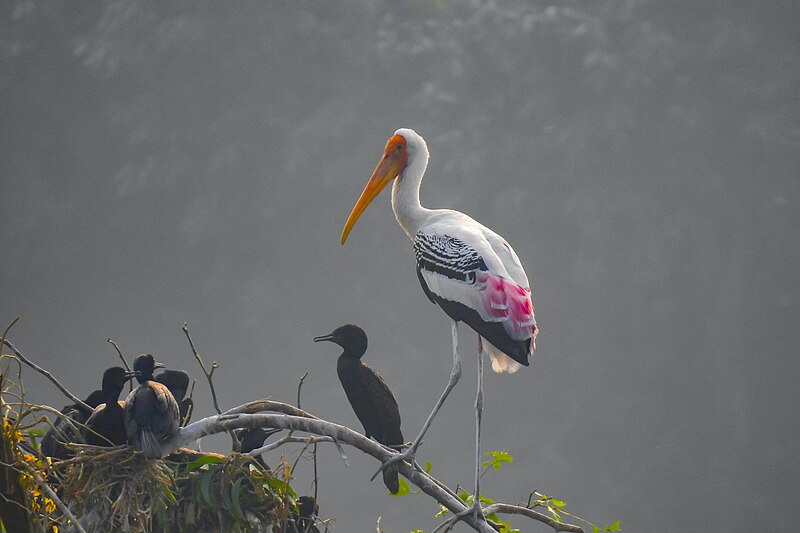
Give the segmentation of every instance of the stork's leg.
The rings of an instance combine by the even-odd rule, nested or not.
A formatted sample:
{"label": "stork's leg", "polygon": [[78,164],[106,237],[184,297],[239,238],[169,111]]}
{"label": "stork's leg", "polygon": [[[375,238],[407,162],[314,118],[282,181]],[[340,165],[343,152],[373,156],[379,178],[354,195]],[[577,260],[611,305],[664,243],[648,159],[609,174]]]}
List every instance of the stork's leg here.
{"label": "stork's leg", "polygon": [[444,390],[437,401],[433,409],[419,433],[410,446],[400,454],[394,456],[382,464],[380,469],[371,477],[373,479],[388,466],[400,460],[407,460],[411,465],[416,467],[415,456],[418,448],[433,419],[440,409],[449,394],[461,377],[461,366],[460,357],[458,351],[458,324],[455,320],[451,320],[451,328],[453,348],[453,365],[448,383]]}
{"label": "stork's leg", "polygon": [[479,335],[479,345],[477,367],[477,392],[475,404],[476,419],[475,472],[475,486],[473,496],[473,502],[472,506],[455,515],[440,526],[444,532],[450,531],[457,522],[463,519],[468,515],[473,514],[476,520],[481,520],[485,521],[480,502],[480,442],[481,424],[483,404],[483,354],[482,339]]}
{"label": "stork's leg", "polygon": [[479,335],[479,347],[477,361],[477,391],[475,404],[476,416],[475,480],[474,501],[472,510],[474,511],[476,519],[482,515],[480,504],[480,468],[481,460],[480,446],[481,424],[483,405],[483,358],[482,339]]}

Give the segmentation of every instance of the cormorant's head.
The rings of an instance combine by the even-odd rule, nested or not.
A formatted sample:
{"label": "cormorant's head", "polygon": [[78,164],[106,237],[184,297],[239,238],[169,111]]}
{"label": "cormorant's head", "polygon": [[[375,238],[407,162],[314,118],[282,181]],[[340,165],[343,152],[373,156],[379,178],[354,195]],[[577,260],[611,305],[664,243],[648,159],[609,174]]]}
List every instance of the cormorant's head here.
{"label": "cormorant's head", "polygon": [[164,370],[157,375],[155,380],[167,387],[173,395],[177,402],[181,402],[188,390],[190,381],[190,377],[188,373],[182,370]]}
{"label": "cormorant's head", "polygon": [[151,354],[143,354],[138,356],[134,361],[133,368],[136,373],[139,383],[144,383],[153,378],[153,373],[155,368],[164,368],[164,363],[156,362]]}
{"label": "cormorant's head", "polygon": [[134,371],[128,371],[121,367],[111,367],[106,370],[103,375],[102,386],[102,390],[105,396],[117,398],[122,390],[126,382],[138,374]]}
{"label": "cormorant's head", "polygon": [[348,324],[335,329],[332,333],[314,338],[314,342],[329,341],[339,345],[347,352],[357,354],[359,358],[367,350],[367,337],[363,329],[353,324]]}
{"label": "cormorant's head", "polygon": [[313,496],[300,496],[297,501],[298,505],[298,516],[303,517],[312,517],[318,514],[319,510],[319,506]]}

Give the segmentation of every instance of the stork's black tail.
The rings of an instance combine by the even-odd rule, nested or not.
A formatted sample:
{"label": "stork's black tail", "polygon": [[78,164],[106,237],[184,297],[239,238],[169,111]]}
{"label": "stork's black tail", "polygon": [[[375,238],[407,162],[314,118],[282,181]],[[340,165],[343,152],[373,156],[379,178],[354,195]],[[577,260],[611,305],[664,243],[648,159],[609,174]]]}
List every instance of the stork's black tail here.
{"label": "stork's black tail", "polygon": [[393,494],[397,494],[399,492],[399,488],[398,467],[397,463],[393,463],[387,467],[383,471],[383,477],[384,483],[392,495]]}

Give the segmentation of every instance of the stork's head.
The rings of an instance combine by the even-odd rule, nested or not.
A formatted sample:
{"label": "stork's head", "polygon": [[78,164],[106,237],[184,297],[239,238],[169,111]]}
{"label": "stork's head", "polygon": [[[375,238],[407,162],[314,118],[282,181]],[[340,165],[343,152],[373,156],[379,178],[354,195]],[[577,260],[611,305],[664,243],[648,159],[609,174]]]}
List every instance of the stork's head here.
{"label": "stork's head", "polygon": [[365,209],[373,200],[387,185],[398,177],[402,178],[402,173],[408,164],[409,156],[413,154],[418,143],[424,144],[424,140],[413,129],[401,128],[389,139],[385,147],[383,155],[350,214],[341,234],[340,244],[344,245],[350,232]]}
{"label": "stork's head", "polygon": [[367,337],[363,329],[353,324],[348,324],[335,329],[331,334],[320,336],[314,338],[314,342],[329,341],[339,345],[344,348],[346,353],[358,354],[358,358],[367,350]]}

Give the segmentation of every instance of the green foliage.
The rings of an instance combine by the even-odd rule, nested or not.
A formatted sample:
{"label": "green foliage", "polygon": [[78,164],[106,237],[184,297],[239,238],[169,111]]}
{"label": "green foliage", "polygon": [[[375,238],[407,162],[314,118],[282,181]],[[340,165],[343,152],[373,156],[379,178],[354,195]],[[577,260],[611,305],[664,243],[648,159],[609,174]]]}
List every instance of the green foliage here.
{"label": "green foliage", "polygon": [[[564,523],[563,517],[566,516],[585,523],[591,526],[594,533],[621,531],[619,521],[600,527],[578,516],[566,511],[567,502],[538,491],[533,491],[529,495],[526,507],[530,509],[543,508],[554,519],[559,522]],[[482,466],[485,470],[482,475],[491,470],[500,471],[504,464],[513,462],[513,457],[506,451],[493,451],[485,453],[491,458],[483,462]],[[500,533],[520,533],[520,529],[514,528],[510,523],[503,520],[495,513],[486,514],[486,518],[500,526]],[[472,507],[475,497],[469,492],[462,490],[455,494],[467,507]],[[479,499],[483,507],[496,503],[493,499],[480,494]],[[434,515],[437,519],[446,516],[450,511],[439,503],[439,511]],[[427,461],[425,471],[430,472],[432,465]],[[423,530],[413,530],[408,533],[418,533]]]}
{"label": "green foliage", "polygon": [[491,452],[487,452],[486,455],[490,455],[491,459],[482,463],[482,467],[487,469],[491,467],[496,470],[500,470],[504,463],[510,463],[513,461],[513,457],[509,453],[505,451],[493,451]]}

